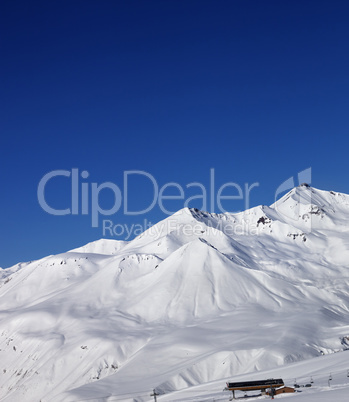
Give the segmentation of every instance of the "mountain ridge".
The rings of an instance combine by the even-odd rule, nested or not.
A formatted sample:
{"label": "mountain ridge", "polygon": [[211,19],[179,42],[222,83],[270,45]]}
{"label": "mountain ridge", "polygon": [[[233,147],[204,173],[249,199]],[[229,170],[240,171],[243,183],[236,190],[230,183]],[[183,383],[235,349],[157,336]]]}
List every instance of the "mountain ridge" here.
{"label": "mountain ridge", "polygon": [[315,189],[307,185],[302,185],[290,191],[269,207],[261,205],[236,214],[216,214],[185,208],[155,225],[129,242],[103,239],[69,251],[28,263],[21,263],[0,272],[0,355],[4,370],[0,382],[4,401],[30,400],[79,400],[91,394],[101,399],[106,393],[131,395],[148,387],[168,392],[185,387],[257,370],[261,370],[346,349],[343,339],[349,335],[348,321],[349,317],[349,227],[349,195]]}

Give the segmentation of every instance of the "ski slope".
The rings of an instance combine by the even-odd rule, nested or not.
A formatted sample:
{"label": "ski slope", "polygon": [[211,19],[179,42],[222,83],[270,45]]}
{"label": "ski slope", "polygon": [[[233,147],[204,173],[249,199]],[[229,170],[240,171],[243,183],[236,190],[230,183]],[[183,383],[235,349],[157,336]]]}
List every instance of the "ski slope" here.
{"label": "ski slope", "polygon": [[[292,402],[344,401],[348,401],[349,389],[349,352],[326,355],[305,361],[289,364],[289,365],[266,371],[250,374],[237,376],[234,380],[241,381],[245,381],[272,378],[282,378],[287,386],[293,387],[296,383],[300,388],[295,388],[296,392],[288,394],[283,394],[275,396],[275,400],[279,399]],[[230,378],[204,384],[166,395],[162,395],[158,396],[159,402],[202,401],[228,401],[232,396],[232,392],[222,391],[224,387],[224,381],[229,382]],[[245,393],[249,396],[248,401],[254,401],[271,400],[270,396],[261,396],[259,391]],[[246,400],[244,391],[236,391],[236,399],[242,399]],[[306,387],[306,385],[311,385],[311,387]]]}

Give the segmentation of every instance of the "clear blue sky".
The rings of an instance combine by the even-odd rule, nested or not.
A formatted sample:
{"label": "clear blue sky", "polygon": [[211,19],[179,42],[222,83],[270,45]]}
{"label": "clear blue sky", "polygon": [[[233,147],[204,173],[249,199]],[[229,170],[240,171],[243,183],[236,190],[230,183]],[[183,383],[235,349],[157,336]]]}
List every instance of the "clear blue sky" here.
{"label": "clear blue sky", "polygon": [[[25,261],[64,251],[102,237],[102,229],[91,227],[91,217],[82,215],[52,216],[43,211],[37,200],[37,186],[43,176],[54,169],[88,171],[90,176],[84,181],[89,184],[110,181],[122,188],[123,172],[137,169],[149,172],[160,185],[173,181],[183,186],[195,180],[208,187],[210,168],[215,168],[217,186],[230,181],[240,184],[259,182],[259,187],[251,191],[251,206],[273,203],[276,188],[289,177],[308,167],[312,167],[312,185],[318,188],[349,193],[348,171],[349,85],[349,1],[252,1],[246,0],[188,1],[2,1],[0,13],[1,47],[1,155],[0,266],[6,267],[20,261]],[[62,177],[51,181],[47,187],[47,201],[58,208],[69,208],[70,196],[69,179]],[[138,208],[148,204],[153,195],[149,183],[138,177],[130,188],[128,195],[131,207]],[[156,207],[145,216],[126,216],[120,211],[111,218],[115,224],[142,223],[144,218],[154,223],[166,216]],[[242,209],[241,202],[226,201],[226,209],[233,211]],[[113,201],[106,190],[103,204],[106,209]],[[170,201],[168,207],[179,210],[183,201]]]}

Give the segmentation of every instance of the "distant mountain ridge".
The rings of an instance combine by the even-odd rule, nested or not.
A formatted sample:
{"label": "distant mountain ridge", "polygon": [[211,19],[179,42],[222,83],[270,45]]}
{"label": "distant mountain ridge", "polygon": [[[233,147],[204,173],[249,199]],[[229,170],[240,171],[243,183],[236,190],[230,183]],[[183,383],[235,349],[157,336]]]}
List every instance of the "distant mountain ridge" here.
{"label": "distant mountain ridge", "polygon": [[130,242],[102,239],[65,253],[22,264],[0,271],[0,358],[1,362],[0,393],[3,401],[77,401],[88,397],[103,400],[110,395],[123,395],[125,400],[147,400],[148,390],[155,388],[164,392],[257,370],[265,369],[346,349],[349,330],[349,195],[318,190],[304,184],[293,189],[269,207],[259,206],[237,214],[216,214],[185,208],[150,228]]}

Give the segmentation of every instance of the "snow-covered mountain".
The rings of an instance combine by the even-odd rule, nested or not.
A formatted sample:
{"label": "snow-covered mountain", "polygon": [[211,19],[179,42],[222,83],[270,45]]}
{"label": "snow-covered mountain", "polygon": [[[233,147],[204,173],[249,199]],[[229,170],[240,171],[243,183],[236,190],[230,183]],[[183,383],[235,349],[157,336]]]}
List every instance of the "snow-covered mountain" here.
{"label": "snow-covered mountain", "polygon": [[114,400],[150,400],[151,389],[166,393],[186,387],[254,371],[271,369],[285,364],[349,349],[349,195],[318,190],[304,184],[292,190],[271,206],[259,206],[238,214],[212,214],[193,209],[184,209],[154,226],[130,242],[103,239],[74,250],[0,271],[0,401],[43,401]]}

